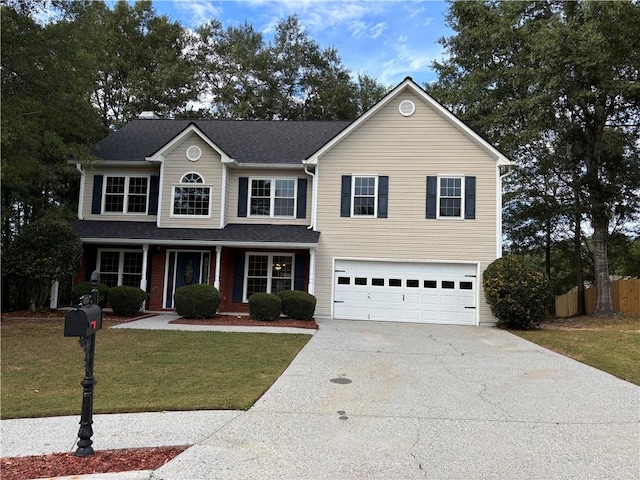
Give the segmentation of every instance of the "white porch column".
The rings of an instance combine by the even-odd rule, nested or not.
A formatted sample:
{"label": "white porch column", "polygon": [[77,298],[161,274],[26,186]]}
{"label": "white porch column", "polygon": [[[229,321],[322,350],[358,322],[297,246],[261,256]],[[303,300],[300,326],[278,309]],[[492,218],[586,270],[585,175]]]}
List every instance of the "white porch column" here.
{"label": "white porch column", "polygon": [[215,266],[214,283],[214,287],[219,290],[220,288],[220,270],[222,246],[218,245],[217,247],[216,245],[216,262]]}
{"label": "white porch column", "polygon": [[310,248],[309,270],[308,291],[309,294],[314,295],[315,283],[315,278],[316,256],[316,248]]}
{"label": "white porch column", "polygon": [[57,279],[56,281],[54,281],[51,287],[50,294],[50,307],[48,307],[52,310],[56,310],[58,306],[59,281],[58,283]]}
{"label": "white porch column", "polygon": [[143,244],[143,249],[142,272],[142,276],[140,282],[140,289],[146,292],[147,286],[147,274],[148,258],[149,244]]}

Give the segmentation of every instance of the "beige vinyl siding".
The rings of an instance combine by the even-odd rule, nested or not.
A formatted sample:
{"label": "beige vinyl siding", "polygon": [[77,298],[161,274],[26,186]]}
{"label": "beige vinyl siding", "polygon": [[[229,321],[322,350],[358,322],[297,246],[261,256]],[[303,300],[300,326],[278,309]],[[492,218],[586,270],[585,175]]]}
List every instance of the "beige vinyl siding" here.
{"label": "beige vinyl siding", "polygon": [[[220,155],[196,134],[191,134],[178,144],[171,151],[166,153],[164,157],[161,191],[162,207],[159,227],[198,228],[219,228],[220,222],[220,206],[222,191],[222,165]],[[212,198],[209,211],[209,218],[191,218],[187,216],[172,216],[172,206],[173,186],[180,186],[180,181],[184,175],[191,172],[199,174],[204,180],[203,186],[212,186],[211,194]],[[191,146],[197,146],[201,149],[202,155],[200,159],[196,161],[187,160],[186,151]],[[193,184],[194,187],[200,184]]]}
{"label": "beige vinyl siding", "polygon": [[[280,170],[268,169],[263,170],[257,169],[239,169],[233,170],[229,167],[228,172],[228,188],[227,219],[227,223],[248,223],[257,224],[261,223],[270,224],[284,224],[307,225],[311,224],[312,178],[308,175],[306,175],[302,169],[290,170]],[[256,216],[238,217],[239,177],[247,177],[250,179],[294,179],[303,178],[307,178],[307,203],[306,218],[300,219],[293,217],[278,217]]]}
{"label": "beige vinyl siding", "polygon": [[[91,214],[92,208],[94,177],[95,175],[112,176],[146,176],[150,177],[159,175],[159,169],[157,165],[126,167],[110,167],[103,163],[99,163],[92,169],[86,171],[84,177],[84,191],[82,209],[82,216],[84,220],[103,220],[126,221],[133,221],[137,222],[144,221],[155,222],[157,218],[156,215],[149,215],[136,213],[124,214],[113,213],[95,214]],[[101,201],[104,202],[104,197]]]}
{"label": "beige vinyl siding", "polygon": [[[430,261],[442,260],[480,262],[482,272],[496,256],[496,161],[465,134],[433,110],[418,97],[410,93],[404,93],[391,101],[319,159],[317,172],[319,185],[317,228],[321,233],[317,256],[315,293],[318,298],[317,315],[330,316],[333,278],[333,259],[348,257],[367,259]],[[446,219],[426,220],[426,177],[438,175],[476,176],[476,220]],[[388,218],[344,218],[340,216],[341,176],[358,174],[389,175]],[[405,99],[412,100],[416,106],[416,112],[410,117],[402,117],[398,111],[398,105]],[[493,321],[492,316],[481,293],[480,322]],[[481,279],[477,283],[481,289]]]}

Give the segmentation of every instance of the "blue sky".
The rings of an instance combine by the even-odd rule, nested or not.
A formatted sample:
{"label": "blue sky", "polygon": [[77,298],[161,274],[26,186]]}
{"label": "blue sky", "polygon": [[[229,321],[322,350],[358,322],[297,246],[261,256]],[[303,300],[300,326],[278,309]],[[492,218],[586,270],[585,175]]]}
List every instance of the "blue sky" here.
{"label": "blue sky", "polygon": [[371,1],[329,0],[254,0],[232,1],[198,0],[154,0],[153,4],[157,13],[165,15],[187,27],[194,28],[212,18],[218,19],[224,27],[241,24],[246,20],[269,40],[278,20],[292,14],[296,14],[309,35],[323,47],[334,46],[338,51],[343,63],[355,76],[359,72],[375,77],[383,84],[393,86],[401,82],[406,76],[410,76],[421,85],[436,79],[431,67],[431,61],[442,58],[443,50],[437,42],[438,38],[452,33],[445,25],[444,18],[447,8],[446,2],[417,0]]}

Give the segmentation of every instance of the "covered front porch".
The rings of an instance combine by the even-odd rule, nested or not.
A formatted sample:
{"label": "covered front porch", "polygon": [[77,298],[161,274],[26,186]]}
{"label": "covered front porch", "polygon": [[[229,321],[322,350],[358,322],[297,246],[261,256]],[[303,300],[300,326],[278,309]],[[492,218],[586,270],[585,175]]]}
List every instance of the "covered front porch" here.
{"label": "covered front porch", "polygon": [[109,286],[126,285],[139,287],[149,293],[148,310],[169,310],[174,308],[173,297],[177,289],[188,284],[206,283],[215,286],[220,292],[222,299],[219,312],[248,312],[248,297],[255,292],[277,293],[283,290],[303,290],[313,294],[314,286],[316,250],[320,234],[302,226],[283,225],[231,224],[222,229],[160,229],[153,223],[144,224],[129,222],[76,221],[74,227],[83,241],[85,252],[82,266],[73,283],[87,280],[94,269],[101,273],[101,281]]}

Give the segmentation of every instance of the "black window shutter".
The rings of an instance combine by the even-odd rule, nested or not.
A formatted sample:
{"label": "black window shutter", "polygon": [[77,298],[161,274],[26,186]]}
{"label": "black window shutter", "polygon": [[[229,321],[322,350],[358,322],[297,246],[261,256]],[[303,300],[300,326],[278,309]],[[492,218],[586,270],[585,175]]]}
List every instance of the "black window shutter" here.
{"label": "black window shutter", "polygon": [[148,208],[149,215],[156,215],[158,210],[159,190],[159,176],[151,176],[150,180],[149,199],[149,210]]}
{"label": "black window shutter", "polygon": [[476,201],[476,176],[466,176],[465,179],[465,208],[464,219],[475,219]]}
{"label": "black window shutter", "polygon": [[244,270],[245,258],[244,253],[237,253],[235,256],[234,263],[233,286],[232,301],[235,303],[242,303],[243,299]]}
{"label": "black window shutter", "polygon": [[341,209],[340,213],[341,217],[351,217],[351,211],[350,209],[351,205],[351,176],[345,175],[342,176],[341,199]]}
{"label": "black window shutter", "polygon": [[91,214],[101,214],[101,205],[103,184],[104,175],[94,175],[93,181],[92,204]]}
{"label": "black window shutter", "polygon": [[437,210],[437,176],[427,176],[426,185],[426,219],[435,219]]}
{"label": "black window shutter", "polygon": [[295,269],[294,286],[294,290],[300,290],[300,291],[304,290],[304,284],[305,264],[306,256],[302,254],[295,254]]}
{"label": "black window shutter", "polygon": [[307,178],[299,178],[297,186],[297,211],[296,218],[306,218],[307,200]]}
{"label": "black window shutter", "polygon": [[378,207],[377,218],[387,218],[388,212],[388,190],[389,176],[378,176]]}
{"label": "black window shutter", "polygon": [[248,190],[248,177],[240,177],[239,180],[238,210],[238,217],[247,217]]}

